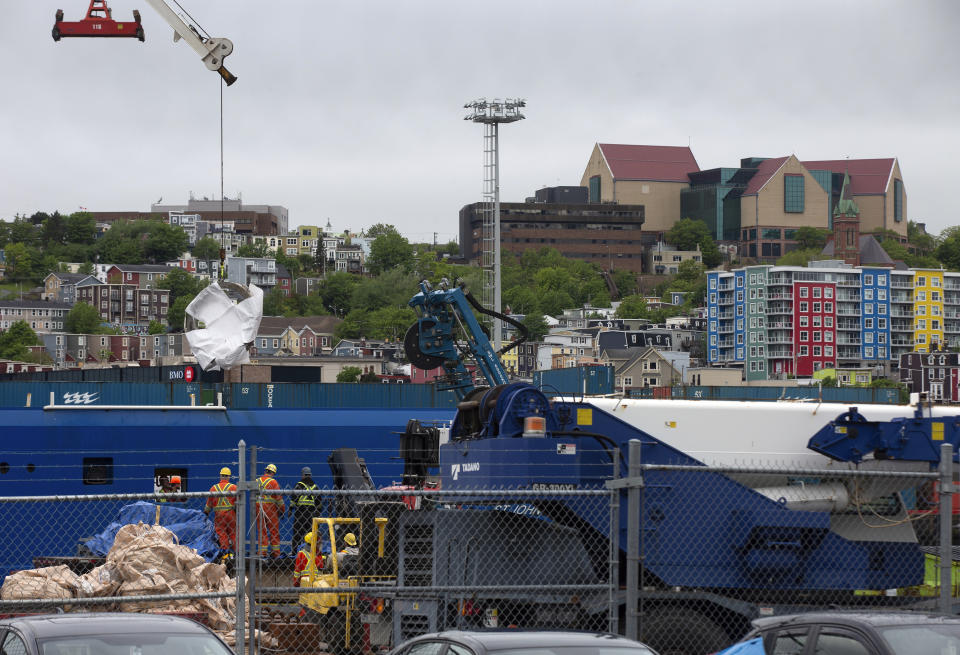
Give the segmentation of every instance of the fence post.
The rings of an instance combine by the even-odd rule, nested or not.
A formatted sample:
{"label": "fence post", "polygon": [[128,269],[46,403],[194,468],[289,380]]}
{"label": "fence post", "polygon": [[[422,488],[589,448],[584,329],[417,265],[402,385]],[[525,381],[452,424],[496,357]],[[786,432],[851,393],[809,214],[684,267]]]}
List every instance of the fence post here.
{"label": "fence post", "polygon": [[[249,655],[257,655],[256,626],[256,613],[257,609],[256,596],[256,588],[257,584],[255,564],[257,560],[256,555],[259,551],[259,526],[256,515],[255,502],[258,498],[251,482],[251,489],[255,493],[248,499],[248,505],[253,508],[253,518],[250,522],[250,550],[248,583],[250,587],[248,596],[250,602],[248,638],[249,648]],[[250,469],[250,480],[256,480],[257,454],[257,446],[253,444],[251,448]]]}
{"label": "fence post", "polygon": [[642,473],[641,462],[641,441],[632,438],[629,442],[628,471],[629,484],[628,491],[627,547],[626,594],[625,623],[625,635],[628,639],[639,640],[638,620],[639,616],[639,587],[640,535],[640,492],[639,479]]}
{"label": "fence post", "polygon": [[244,440],[240,440],[238,444],[238,474],[237,495],[235,500],[236,516],[236,536],[234,565],[235,569],[237,593],[236,612],[236,643],[235,652],[243,654],[245,650],[245,578],[246,516],[247,518],[246,493],[246,445]]}
{"label": "fence post", "polygon": [[[619,630],[618,594],[619,586],[619,528],[620,488],[614,488],[610,490],[609,505],[609,584],[608,633],[617,634]],[[613,462],[613,480],[620,478],[620,448],[614,448],[612,452]]]}
{"label": "fence post", "polygon": [[952,543],[953,513],[953,449],[950,443],[941,444],[939,471],[940,475],[939,486],[940,550],[940,581],[939,610],[944,613],[950,613],[952,602],[952,577],[953,555]]}

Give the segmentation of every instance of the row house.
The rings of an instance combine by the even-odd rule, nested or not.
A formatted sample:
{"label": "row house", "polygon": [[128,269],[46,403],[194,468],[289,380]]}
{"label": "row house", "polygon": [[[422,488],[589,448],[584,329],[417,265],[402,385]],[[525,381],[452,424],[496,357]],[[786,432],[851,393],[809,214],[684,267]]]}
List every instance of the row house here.
{"label": "row house", "polygon": [[98,279],[92,275],[77,273],[52,272],[45,277],[41,299],[47,301],[54,301],[73,305],[76,301],[76,289],[80,286],[87,286],[101,283]]}
{"label": "row house", "polygon": [[301,356],[315,356],[331,354],[334,332],[340,320],[331,316],[313,316],[311,317],[263,317],[251,351],[251,356],[271,356],[278,355]]}
{"label": "row house", "polygon": [[163,289],[151,289],[139,287],[133,284],[103,284],[78,288],[76,301],[88,303],[97,310],[103,322],[132,331],[139,331],[147,327],[152,320],[166,325],[170,304],[170,291]]}
{"label": "row house", "polygon": [[143,289],[155,289],[157,285],[173,268],[166,265],[137,265],[115,264],[108,268],[106,274],[106,283],[113,285],[120,285],[131,286]]}
{"label": "row house", "polygon": [[937,349],[927,353],[914,352],[901,355],[899,365],[899,381],[907,384],[910,393],[926,393],[931,401],[960,402],[960,354]]}
{"label": "row house", "polygon": [[342,339],[333,347],[333,355],[340,357],[368,357],[381,358],[391,361],[399,361],[405,357],[403,345],[400,341],[362,339]]}
{"label": "row house", "polygon": [[226,261],[227,271],[227,281],[245,285],[253,284],[268,291],[277,285],[277,264],[275,259],[268,258],[227,257]]}
{"label": "row house", "polygon": [[615,366],[615,387],[624,390],[635,388],[670,386],[682,383],[686,372],[690,367],[690,354],[673,351],[661,351],[653,347],[648,347],[642,349],[607,351],[604,359]]}
{"label": "row house", "polygon": [[281,264],[277,264],[276,277],[276,287],[280,289],[281,293],[286,297],[290,297],[292,294],[292,276],[287,268]]}
{"label": "row house", "polygon": [[180,358],[192,355],[188,342],[182,333],[173,334],[139,335],[58,334],[45,335],[41,337],[46,351],[59,369],[81,367],[85,365],[99,365],[112,363],[135,362],[142,366],[159,366],[162,358]]}
{"label": "row house", "polygon": [[175,211],[168,211],[168,224],[179,227],[187,234],[189,246],[193,246],[208,233],[210,227],[210,223],[203,220],[200,214],[194,213],[186,213]]}
{"label": "row house", "polygon": [[18,321],[25,321],[37,334],[52,332],[62,332],[64,328],[64,319],[72,306],[66,303],[49,301],[15,300],[0,300],[0,330],[5,330],[10,328],[12,324]]}
{"label": "row house", "polygon": [[218,279],[220,265],[219,260],[205,260],[195,258],[186,253],[182,258],[166,263],[167,266],[179,268],[187,272],[196,277],[211,279]]}
{"label": "row house", "polygon": [[711,365],[742,366],[746,380],[780,378],[790,375],[809,376],[822,369],[841,367],[897,366],[903,354],[960,345],[960,274],[934,269],[899,270],[869,266],[853,267],[836,262],[813,262],[807,267],[754,266],[727,272],[708,272],[708,360]]}

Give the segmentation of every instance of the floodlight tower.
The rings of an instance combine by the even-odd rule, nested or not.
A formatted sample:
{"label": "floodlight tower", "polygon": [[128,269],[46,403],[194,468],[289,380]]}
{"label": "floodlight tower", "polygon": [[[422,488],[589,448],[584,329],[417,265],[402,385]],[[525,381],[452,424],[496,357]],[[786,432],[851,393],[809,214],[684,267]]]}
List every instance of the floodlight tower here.
{"label": "floodlight tower", "polygon": [[[470,110],[465,120],[484,124],[484,180],[482,210],[482,256],[483,278],[482,303],[486,307],[501,313],[501,253],[499,175],[499,124],[515,122],[526,118],[520,111],[526,104],[524,99],[514,98],[488,100],[483,98],[465,103],[464,108]],[[502,321],[495,317],[493,327],[494,346],[498,351],[501,347]]]}

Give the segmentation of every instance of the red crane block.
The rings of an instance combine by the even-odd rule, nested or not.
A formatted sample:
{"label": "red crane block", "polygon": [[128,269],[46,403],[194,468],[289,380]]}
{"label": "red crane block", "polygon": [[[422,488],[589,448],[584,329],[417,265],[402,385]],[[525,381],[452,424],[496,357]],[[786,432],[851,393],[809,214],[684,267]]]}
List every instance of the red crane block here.
{"label": "red crane block", "polygon": [[116,21],[112,19],[112,11],[108,6],[105,0],[91,0],[86,17],[78,21],[63,21],[63,10],[58,9],[56,13],[56,21],[52,31],[53,40],[58,42],[61,38],[72,37],[114,37],[136,38],[143,42],[145,38],[141,23],[139,11],[133,10],[134,21],[130,22]]}

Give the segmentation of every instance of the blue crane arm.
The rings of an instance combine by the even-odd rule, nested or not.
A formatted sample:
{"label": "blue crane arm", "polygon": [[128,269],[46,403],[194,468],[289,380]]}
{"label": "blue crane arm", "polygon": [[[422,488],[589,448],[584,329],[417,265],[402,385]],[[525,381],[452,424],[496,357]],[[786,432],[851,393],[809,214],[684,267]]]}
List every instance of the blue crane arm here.
{"label": "blue crane arm", "polygon": [[[420,285],[420,291],[408,303],[417,313],[419,318],[407,334],[405,345],[408,356],[414,364],[420,363],[432,368],[441,365],[450,379],[450,386],[461,400],[475,388],[464,362],[465,356],[472,356],[485,379],[492,386],[508,384],[508,377],[487,336],[475,317],[463,285],[449,288],[443,282],[440,289],[432,289],[428,282],[424,281]],[[455,339],[455,329],[459,325],[465,337],[467,352],[460,352]]]}
{"label": "blue crane arm", "polygon": [[889,459],[907,461],[922,461],[937,465],[940,460],[940,446],[944,443],[952,443],[954,450],[953,462],[958,462],[958,447],[960,443],[960,416],[946,417],[924,417],[920,406],[913,417],[896,418],[889,421],[869,421],[857,411],[855,406],[846,411],[815,434],[808,443],[808,448],[836,460],[858,463],[871,454],[878,459]]}

